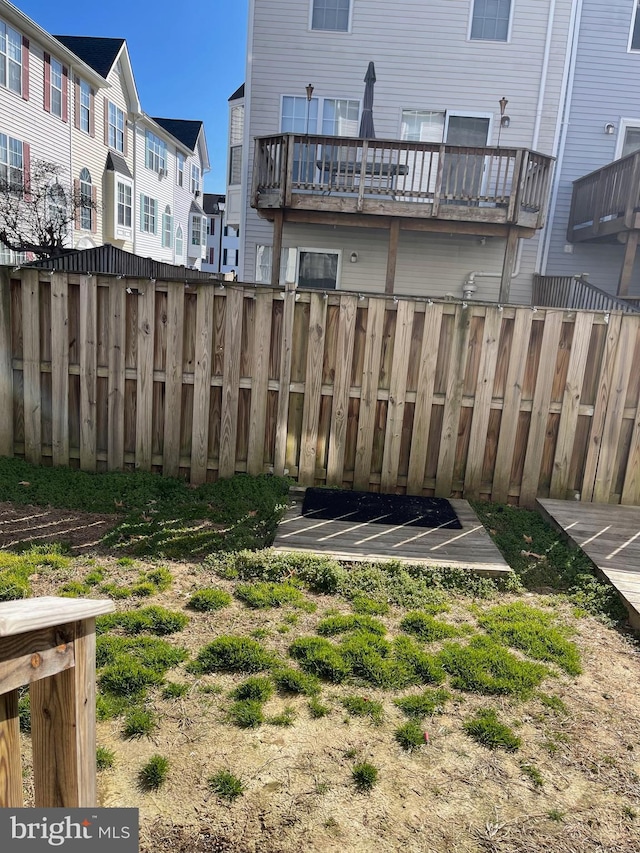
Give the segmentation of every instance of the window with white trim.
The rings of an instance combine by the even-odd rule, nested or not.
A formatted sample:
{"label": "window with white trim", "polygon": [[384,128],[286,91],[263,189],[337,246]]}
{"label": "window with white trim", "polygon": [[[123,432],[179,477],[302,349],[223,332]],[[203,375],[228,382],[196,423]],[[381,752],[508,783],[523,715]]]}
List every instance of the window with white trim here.
{"label": "window with white trim", "polygon": [[230,149],[229,170],[229,186],[241,184],[242,157],[242,147],[240,144],[239,146],[235,146]]}
{"label": "window with white trim", "polygon": [[80,173],[79,179],[80,199],[80,228],[84,230],[91,230],[93,223],[93,203],[92,205],[93,193],[92,179],[89,170],[84,167]]}
{"label": "window with white trim", "polygon": [[108,141],[109,147],[122,153],[124,152],[124,139],[125,125],[124,112],[113,103],[109,101],[108,108]]}
{"label": "window with white trim", "polygon": [[238,266],[238,249],[233,249],[225,248],[223,251],[223,266]]}
{"label": "window with white trim", "polygon": [[157,200],[143,194],[141,194],[140,219],[140,227],[142,232],[156,234],[157,207]]}
{"label": "window with white trim", "polygon": [[63,88],[63,70],[62,63],[51,56],[50,63],[50,113],[62,118]]}
{"label": "window with white trim", "polygon": [[409,141],[441,143],[444,137],[445,113],[441,111],[435,111],[411,109],[402,109],[400,139]]}
{"label": "window with white trim", "polygon": [[192,215],[191,232],[191,246],[199,246],[203,245],[203,236],[206,243],[206,234],[203,235],[202,223],[202,217],[198,215]]}
{"label": "window with white trim", "polygon": [[23,145],[22,141],[11,137],[5,134],[0,133],[0,181],[4,187],[7,187],[15,192],[22,192],[24,185],[24,166]]}
{"label": "window with white trim", "polygon": [[171,212],[171,207],[167,205],[163,214],[162,229],[162,246],[166,248],[171,248],[173,241],[173,218]]}
{"label": "window with white trim", "polygon": [[255,283],[270,284],[271,280],[272,254],[273,254],[272,246],[264,245],[257,245],[256,250]]}
{"label": "window with white trim", "polygon": [[359,131],[360,101],[352,99],[328,98],[313,98],[309,102],[305,96],[291,96],[285,95],[282,99],[281,132],[288,133],[304,134],[308,131],[311,135],[320,132],[325,135],[356,137]]}
{"label": "window with white trim", "polygon": [[341,250],[307,248],[299,248],[298,253],[298,261],[297,284],[300,287],[313,288],[325,290],[337,288],[339,275],[341,256]]}
{"label": "window with white trim", "polygon": [[316,133],[318,124],[319,98],[312,98],[309,102],[305,96],[288,96],[284,95],[282,101],[281,132],[303,134],[307,132],[307,127],[309,133]]}
{"label": "window with white trim", "polygon": [[67,197],[63,187],[57,181],[49,187],[47,194],[47,211],[48,221],[59,231],[64,227],[67,221]]}
{"label": "window with white trim", "polygon": [[509,27],[511,11],[511,0],[472,0],[473,4],[470,38],[474,40],[508,41]]}
{"label": "window with white trim", "polygon": [[640,5],[637,1],[634,5],[634,10],[631,23],[631,29],[628,48],[629,51],[640,51]]}
{"label": "window with white trim", "polygon": [[327,135],[357,137],[359,129],[360,102],[357,100],[324,98],[323,102],[322,121],[322,134]]}
{"label": "window with white trim", "polygon": [[200,190],[200,168],[195,164],[191,164],[191,192],[194,194],[199,194]]}
{"label": "window with white trim", "polygon": [[311,29],[340,32],[348,32],[349,28],[350,4],[351,0],[312,0]]}
{"label": "window with white trim", "polygon": [[6,87],[18,94],[22,94],[22,38],[21,34],[0,20],[0,86]]}
{"label": "window with white trim", "polygon": [[229,144],[232,146],[237,145],[241,145],[243,141],[244,125],[244,105],[236,105],[230,109],[230,121]]}
{"label": "window with white trim", "polygon": [[78,106],[79,112],[79,120],[80,130],[86,133],[90,133],[91,129],[91,86],[85,81],[80,79],[79,88],[79,102]]}
{"label": "window with white trim", "polygon": [[117,225],[121,227],[128,228],[132,228],[132,189],[131,185],[122,181],[117,181]]}
{"label": "window with white trim", "polygon": [[166,170],[167,152],[167,148],[165,142],[152,132],[148,130],[146,132],[146,167],[157,172]]}
{"label": "window with white trim", "polygon": [[185,159],[183,154],[177,151],[176,158],[176,163],[177,185],[181,187],[184,185],[184,171]]}
{"label": "window with white trim", "polygon": [[175,251],[176,257],[182,257],[184,252],[184,248],[183,231],[181,226],[179,225],[176,231],[175,244]]}

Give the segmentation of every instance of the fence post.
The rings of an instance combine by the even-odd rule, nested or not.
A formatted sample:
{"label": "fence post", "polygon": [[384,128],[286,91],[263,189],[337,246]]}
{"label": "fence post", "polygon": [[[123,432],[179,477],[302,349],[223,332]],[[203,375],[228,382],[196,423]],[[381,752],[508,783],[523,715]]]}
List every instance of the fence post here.
{"label": "fence post", "polygon": [[20,807],[22,803],[22,772],[20,756],[17,692],[20,687],[30,685],[35,802],[36,807],[90,807],[96,805],[96,755],[95,719],[96,705],[95,663],[95,617],[115,610],[111,600],[87,600],[44,597],[0,603],[0,807]]}
{"label": "fence post", "polygon": [[0,456],[13,456],[13,380],[11,310],[10,274],[9,268],[4,267],[0,269]]}

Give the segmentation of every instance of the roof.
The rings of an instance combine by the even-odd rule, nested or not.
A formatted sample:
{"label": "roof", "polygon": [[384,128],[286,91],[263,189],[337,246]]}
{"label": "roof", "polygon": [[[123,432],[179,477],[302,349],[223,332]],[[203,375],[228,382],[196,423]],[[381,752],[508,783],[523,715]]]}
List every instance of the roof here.
{"label": "roof", "polygon": [[74,36],[56,35],[55,38],[64,45],[83,61],[106,79],[125,41],[121,38],[108,38],[85,36]]}
{"label": "roof", "polygon": [[229,97],[228,101],[232,101],[244,98],[245,94],[245,85],[244,83]]}
{"label": "roof", "polygon": [[203,198],[203,208],[205,213],[210,214],[214,214],[219,213],[219,204],[224,203],[227,197],[223,194],[218,194],[204,193]]}
{"label": "roof", "polygon": [[183,266],[177,266],[133,254],[108,244],[83,250],[67,250],[62,255],[33,262],[25,266],[73,272],[109,275],[120,275],[131,278],[135,277],[182,281],[195,279],[200,281],[219,280],[222,276],[188,268]]}
{"label": "roof", "polygon": [[109,151],[106,161],[105,170],[117,172],[130,178],[133,178],[126,162],[122,156],[112,151]]}
{"label": "roof", "polygon": [[186,146],[189,150],[194,151],[196,146],[198,137],[203,125],[202,121],[196,120],[188,120],[165,118],[153,117],[151,119]]}

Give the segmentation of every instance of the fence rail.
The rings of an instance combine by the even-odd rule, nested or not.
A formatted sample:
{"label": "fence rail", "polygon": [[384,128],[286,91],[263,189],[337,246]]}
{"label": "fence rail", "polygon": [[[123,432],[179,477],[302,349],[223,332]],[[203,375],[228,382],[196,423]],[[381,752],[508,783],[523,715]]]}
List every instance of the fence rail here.
{"label": "fence rail", "polygon": [[613,234],[636,227],[635,215],[640,207],[640,152],[636,152],[613,162],[574,181],[572,199],[566,238],[571,242],[577,242]]}
{"label": "fence rail", "polygon": [[548,276],[534,275],[532,301],[534,305],[540,306],[610,312],[615,311],[621,311],[625,313],[638,313],[640,309],[634,301],[628,301],[616,297],[591,284],[583,278],[574,276]]}
{"label": "fence rail", "polygon": [[85,470],[135,468],[185,476],[195,483],[239,473],[286,472],[301,483],[430,495],[480,497],[531,505],[537,495],[640,504],[640,372],[630,369],[640,358],[640,317],[636,314],[588,312],[443,302],[341,293],[301,292],[254,286],[165,283],[2,268],[0,283],[0,454],[19,454],[34,462],[78,465]]}
{"label": "fence rail", "polygon": [[553,158],[523,149],[491,147],[471,147],[390,140],[371,140],[345,137],[285,134],[258,138],[256,142],[253,200],[254,207],[290,207],[295,196],[296,205],[317,208],[319,195],[327,206],[336,198],[353,196],[361,210],[367,199],[413,204],[413,215],[447,216],[454,213],[451,206],[466,207],[467,219],[485,218],[510,224],[525,224],[529,227],[542,227],[548,194]]}

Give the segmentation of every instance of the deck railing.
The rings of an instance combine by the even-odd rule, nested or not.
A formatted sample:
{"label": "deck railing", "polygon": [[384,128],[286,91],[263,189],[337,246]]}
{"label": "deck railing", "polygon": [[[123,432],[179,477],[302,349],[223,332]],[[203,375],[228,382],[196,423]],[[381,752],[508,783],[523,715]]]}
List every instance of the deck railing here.
{"label": "deck railing", "polygon": [[253,201],[255,207],[289,206],[293,194],[349,195],[363,198],[390,198],[395,202],[428,203],[434,206],[431,215],[436,216],[441,205],[465,205],[469,207],[503,208],[505,222],[517,224],[522,212],[538,215],[534,227],[542,227],[547,200],[553,158],[524,149],[492,147],[473,147],[391,140],[370,140],[344,137],[283,134],[256,138]]}
{"label": "deck railing", "polygon": [[578,309],[608,312],[613,311],[621,311],[625,313],[640,313],[640,307],[612,295],[591,284],[581,277],[569,276],[548,276],[534,275],[532,305],[544,307],[556,307],[568,309]]}
{"label": "deck railing", "polygon": [[573,193],[567,233],[568,240],[574,242],[597,237],[634,227],[634,214],[640,207],[640,152],[636,152],[603,167],[582,177],[573,183]]}

